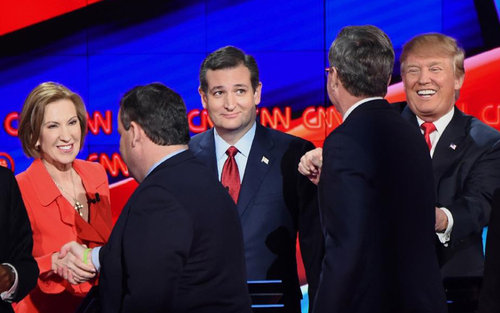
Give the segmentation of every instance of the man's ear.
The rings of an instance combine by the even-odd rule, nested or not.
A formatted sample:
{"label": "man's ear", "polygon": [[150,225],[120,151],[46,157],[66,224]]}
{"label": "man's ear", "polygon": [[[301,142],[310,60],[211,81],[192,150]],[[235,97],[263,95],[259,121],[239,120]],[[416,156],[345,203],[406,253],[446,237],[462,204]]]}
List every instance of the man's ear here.
{"label": "man's ear", "polygon": [[145,136],[144,130],[142,128],[139,124],[134,121],[132,121],[131,120],[130,125],[128,132],[130,132],[131,139],[130,142],[131,142],[131,146],[134,147],[145,138],[142,137]]}
{"label": "man's ear", "polygon": [[465,75],[460,75],[459,77],[455,77],[454,88],[456,90],[460,90],[462,86],[464,81]]}
{"label": "man's ear", "polygon": [[207,109],[207,103],[208,101],[206,93],[202,90],[201,86],[200,87],[199,85],[198,92],[200,95],[201,100],[203,108],[206,109]]}
{"label": "man's ear", "polygon": [[254,95],[254,101],[255,105],[258,105],[260,103],[261,99],[262,84],[263,83],[259,82],[255,90]]}
{"label": "man's ear", "polygon": [[332,66],[330,69],[330,74],[329,72],[330,77],[330,81],[329,79],[330,84],[330,88],[332,91],[338,89],[339,81],[338,73],[336,68]]}

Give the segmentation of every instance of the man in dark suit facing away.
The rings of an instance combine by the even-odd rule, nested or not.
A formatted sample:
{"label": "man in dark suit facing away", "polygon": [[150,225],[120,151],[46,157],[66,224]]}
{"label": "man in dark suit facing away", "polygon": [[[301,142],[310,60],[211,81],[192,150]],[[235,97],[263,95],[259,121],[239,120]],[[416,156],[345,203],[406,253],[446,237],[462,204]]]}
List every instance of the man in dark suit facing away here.
{"label": "man in dark suit facing away", "polygon": [[[121,100],[117,130],[120,134],[120,152],[133,177],[140,183],[123,209],[106,245],[91,251],[92,263],[100,269],[99,293],[102,313],[115,312],[194,312],[198,313],[227,312],[250,312],[250,301],[246,284],[242,233],[236,209],[226,191],[188,149],[189,135],[186,111],[182,97],[158,82],[144,86],[138,86],[127,92]],[[79,260],[85,259],[82,247],[73,242],[62,248],[77,255]]]}
{"label": "man in dark suit facing away", "polygon": [[207,56],[201,65],[199,91],[203,106],[207,111],[215,127],[192,138],[189,146],[197,158],[207,165],[212,176],[219,179],[228,190],[237,206],[237,210],[242,224],[248,280],[253,281],[270,280],[279,281],[285,312],[300,312],[300,302],[301,294],[297,272],[296,255],[296,239],[298,234],[303,261],[309,286],[309,298],[311,303],[318,283],[321,258],[323,253],[321,232],[316,197],[316,188],[313,184],[299,175],[295,169],[303,153],[314,147],[310,142],[263,126],[256,122],[256,106],[260,103],[262,85],[259,79],[259,72],[255,58],[234,47],[228,46],[219,49]]}
{"label": "man in dark suit facing away", "polygon": [[19,301],[27,295],[29,291],[35,287],[39,272],[36,262],[32,255],[32,249],[33,243],[31,226],[26,211],[19,189],[18,185],[12,172],[8,169],[0,166],[0,279],[0,313],[14,312],[10,303]]}
{"label": "man in dark suit facing away", "polygon": [[390,39],[384,32],[373,26],[349,26],[342,29],[330,47],[327,86],[328,96],[343,118],[343,122],[326,138],[323,149],[323,165],[318,187],[320,209],[325,238],[325,257],[322,264],[322,272],[313,312],[358,313],[397,313],[422,312],[435,313],[446,312],[446,304],[434,244],[434,205],[432,167],[425,141],[415,128],[411,127],[384,99],[393,69],[394,53]]}

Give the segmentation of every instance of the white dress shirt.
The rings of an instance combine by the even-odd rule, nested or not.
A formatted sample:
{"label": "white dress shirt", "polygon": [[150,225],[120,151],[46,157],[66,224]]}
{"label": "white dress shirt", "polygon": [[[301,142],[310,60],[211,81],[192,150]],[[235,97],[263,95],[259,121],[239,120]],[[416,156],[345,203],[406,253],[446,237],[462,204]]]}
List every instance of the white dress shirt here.
{"label": "white dress shirt", "polygon": [[[256,128],[256,123],[254,122],[253,126],[233,145],[238,149],[238,153],[234,156],[237,164],[240,177],[240,182],[242,182],[251,147],[255,136]],[[226,142],[222,137],[221,138],[214,127],[215,151],[216,155],[218,174],[219,181],[221,180],[222,170],[225,162],[228,157],[226,153],[227,150],[231,145]]]}
{"label": "white dress shirt", "polygon": [[[436,128],[435,131],[429,134],[430,141],[432,146],[430,152],[431,158],[432,158],[437,144],[441,136],[450,122],[453,116],[454,112],[454,106],[450,111],[444,115],[439,119],[433,122]],[[436,233],[441,243],[442,243],[446,246],[448,246],[454,221],[453,217],[451,213],[448,209],[444,207],[439,207],[446,215],[448,219],[448,225],[444,233]],[[420,126],[425,122],[417,116],[418,125]],[[422,134],[425,132],[421,129]]]}
{"label": "white dress shirt", "polygon": [[345,121],[352,111],[362,104],[372,100],[383,99],[382,97],[369,97],[371,98],[366,98],[359,101],[352,105],[344,114],[342,118],[343,118],[343,121]]}

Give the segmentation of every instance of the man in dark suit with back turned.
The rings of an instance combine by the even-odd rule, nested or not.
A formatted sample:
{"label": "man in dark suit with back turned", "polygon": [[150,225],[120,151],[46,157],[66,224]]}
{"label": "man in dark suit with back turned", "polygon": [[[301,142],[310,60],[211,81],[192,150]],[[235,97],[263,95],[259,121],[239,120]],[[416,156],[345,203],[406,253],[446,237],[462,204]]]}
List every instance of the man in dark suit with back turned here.
{"label": "man in dark suit with back turned", "polygon": [[295,168],[302,154],[314,147],[309,141],[264,127],[256,122],[256,107],[260,102],[262,85],[259,79],[259,72],[254,58],[235,47],[228,46],[219,49],[206,57],[201,66],[199,91],[203,105],[215,127],[192,138],[189,146],[197,158],[207,165],[213,177],[218,178],[228,190],[237,205],[237,210],[242,224],[248,280],[275,280],[282,281],[281,287],[285,312],[300,312],[300,301],[301,295],[297,272],[296,255],[296,238],[298,232],[303,261],[309,286],[309,300],[314,295],[319,277],[319,270],[322,253],[322,243],[319,216],[317,207],[315,186],[296,172]]}
{"label": "man in dark suit with back turned", "polygon": [[[227,312],[250,312],[250,301],[246,284],[242,233],[236,209],[226,191],[188,149],[189,135],[185,106],[180,96],[162,84],[155,83],[136,87],[124,95],[120,104],[118,131],[120,135],[120,152],[133,177],[140,183],[123,209],[106,245],[92,250],[92,263],[101,270],[99,289],[102,312],[194,312],[198,313]],[[83,249],[73,242],[62,248],[77,255],[79,260],[85,259]]]}
{"label": "man in dark suit with back turned", "polygon": [[32,248],[33,244],[31,227],[21,196],[17,183],[12,172],[8,169],[0,166],[0,293],[1,297],[0,304],[0,312],[13,312],[10,302],[16,302],[22,299],[36,284],[39,272],[37,265],[32,255]]}
{"label": "man in dark suit with back turned", "polygon": [[323,261],[321,277],[313,312],[386,313],[423,312],[434,313],[446,312],[446,304],[434,247],[434,203],[431,161],[423,139],[416,129],[410,126],[384,99],[391,76],[394,60],[394,53],[390,40],[386,34],[374,26],[349,26],[342,29],[330,47],[327,89],[330,99],[343,118],[343,122],[325,140],[323,151],[323,166],[318,187],[320,209],[325,237],[325,257]]}

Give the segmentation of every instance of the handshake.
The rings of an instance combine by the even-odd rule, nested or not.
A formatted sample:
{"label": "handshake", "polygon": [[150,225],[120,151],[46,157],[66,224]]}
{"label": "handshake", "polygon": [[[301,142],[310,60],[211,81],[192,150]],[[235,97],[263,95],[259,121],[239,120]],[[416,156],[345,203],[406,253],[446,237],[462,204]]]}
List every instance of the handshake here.
{"label": "handshake", "polygon": [[79,284],[94,278],[97,274],[97,270],[92,261],[91,252],[93,250],[74,241],[67,243],[61,247],[60,251],[52,254],[52,270],[71,284]]}

